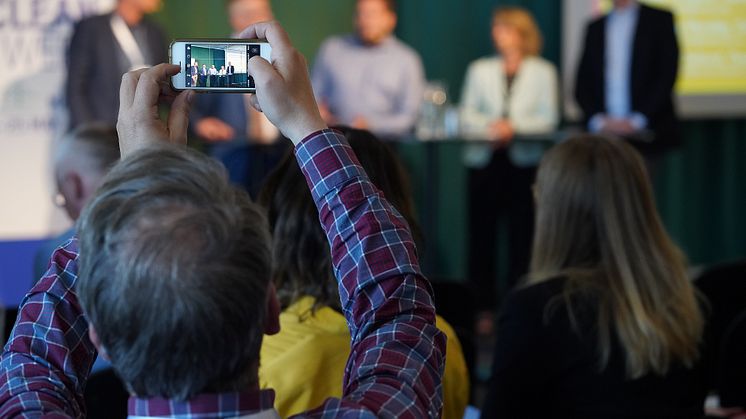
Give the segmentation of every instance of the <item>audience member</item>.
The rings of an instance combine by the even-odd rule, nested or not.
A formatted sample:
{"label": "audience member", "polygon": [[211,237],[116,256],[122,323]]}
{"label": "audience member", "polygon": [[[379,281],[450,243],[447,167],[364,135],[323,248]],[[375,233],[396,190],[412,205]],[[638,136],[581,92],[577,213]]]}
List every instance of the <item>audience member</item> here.
{"label": "audience member", "polygon": [[356,34],[331,38],[322,44],[313,67],[312,78],[315,92],[324,120],[331,125],[341,124],[372,131],[380,137],[401,137],[411,132],[417,118],[424,87],[424,72],[420,57],[415,51],[396,38],[393,34],[397,21],[395,0],[356,0],[355,24]]}
{"label": "audience member", "polygon": [[[205,142],[207,153],[219,160],[228,168],[230,178],[234,183],[242,185],[254,196],[258,193],[260,185],[265,177],[277,163],[287,147],[287,143],[275,141],[279,138],[277,129],[269,122],[265,116],[251,107],[248,102],[249,95],[235,94],[201,94],[196,97],[190,120],[194,133]],[[231,0],[226,4],[233,37],[252,24],[273,19],[270,0]],[[229,64],[229,84],[236,67]]]}
{"label": "audience member", "polygon": [[68,76],[66,86],[66,94],[70,115],[70,127],[74,128],[83,123],[98,122],[114,125],[117,119],[119,87],[122,75],[129,70],[163,62],[168,58],[167,45],[165,35],[159,26],[144,16],[155,11],[160,7],[161,0],[117,0],[115,9],[112,13],[83,19],[76,26],[70,42],[67,58]]}
{"label": "audience member", "polygon": [[[70,219],[75,222],[78,218],[82,210],[101,183],[108,170],[119,160],[119,145],[116,130],[113,126],[93,123],[82,125],[62,138],[54,144],[53,157],[53,170],[57,191],[55,198],[55,203],[63,208]],[[50,258],[55,249],[69,240],[74,235],[74,228],[72,227],[60,235],[46,242],[36,253],[34,263],[34,282],[43,276],[47,270]]]}
{"label": "audience member", "polygon": [[[180,67],[166,64],[131,72],[122,81],[121,109],[118,125],[123,160],[111,173],[81,217],[80,259],[77,239],[55,252],[55,271],[27,295],[9,345],[0,360],[0,415],[84,416],[80,396],[96,349],[109,358],[134,395],[129,404],[130,416],[168,416],[235,417],[239,416],[278,417],[272,408],[273,391],[259,389],[257,375],[262,332],[277,332],[279,309],[270,277],[271,252],[267,223],[245,194],[230,187],[224,174],[212,160],[184,148],[160,143],[186,144],[189,103],[194,92],[187,90],[174,98],[167,126],[151,111],[164,96],[163,86]],[[285,31],[277,23],[261,23],[245,29],[242,38],[267,38],[277,56],[272,64],[256,56],[249,67],[258,87],[252,102],[296,144],[296,156],[311,190],[329,243],[340,289],[340,299],[352,338],[342,399],[329,399],[309,416],[367,416],[438,417],[442,408],[441,377],[444,366],[445,337],[435,326],[435,313],[429,284],[419,270],[415,247],[406,223],[370,181],[343,136],[328,129],[319,115],[302,55],[293,48]],[[46,316],[37,317],[39,306],[45,307]]]}
{"label": "audience member", "polygon": [[587,136],[570,140],[557,146],[545,155],[538,171],[535,189],[537,212],[530,274],[525,285],[508,296],[499,319],[492,380],[483,412],[484,417],[543,417],[549,412],[558,417],[658,417],[701,418],[707,388],[705,363],[699,351],[705,324],[693,286],[687,277],[684,256],[667,235],[656,211],[650,182],[641,156],[627,142],[595,136]]}
{"label": "audience member", "polygon": [[502,7],[495,10],[492,23],[492,36],[498,55],[479,59],[470,65],[467,72],[461,104],[462,131],[468,139],[490,140],[491,144],[472,145],[467,148],[464,159],[469,169],[469,231],[471,240],[469,254],[469,277],[478,290],[480,310],[493,309],[497,301],[495,258],[499,215],[504,212],[509,218],[508,228],[509,248],[508,287],[512,286],[528,270],[533,222],[533,204],[530,190],[536,168],[545,147],[542,143],[525,141],[514,143],[514,136],[524,134],[546,134],[556,129],[559,119],[557,74],[553,65],[540,57],[542,38],[534,19],[526,10],[516,7]]}
{"label": "audience member", "polygon": [[669,12],[651,7],[633,0],[613,0],[614,8],[609,14],[593,21],[587,27],[583,52],[578,68],[575,89],[575,97],[585,116],[588,130],[595,133],[607,132],[632,140],[645,154],[649,161],[666,148],[679,143],[678,124],[672,99],[672,92],[677,77],[679,53],[675,32],[673,15]]}
{"label": "audience member", "polygon": [[[301,171],[298,167],[292,154],[288,155],[269,178],[260,196],[260,204],[266,208],[273,237],[274,273],[273,277],[282,309],[279,334],[265,338],[261,351],[259,375],[260,385],[277,390],[275,407],[283,418],[321,404],[327,397],[341,397],[343,393],[342,380],[349,351],[350,334],[343,315],[331,257],[324,232],[318,224],[318,213]],[[344,134],[370,179],[409,225],[417,243],[418,231],[408,178],[397,157],[389,147],[367,131],[339,128]],[[460,343],[452,327],[441,316],[436,316],[436,326],[447,335],[446,361],[443,379],[443,418],[461,419],[469,400],[469,376]]]}

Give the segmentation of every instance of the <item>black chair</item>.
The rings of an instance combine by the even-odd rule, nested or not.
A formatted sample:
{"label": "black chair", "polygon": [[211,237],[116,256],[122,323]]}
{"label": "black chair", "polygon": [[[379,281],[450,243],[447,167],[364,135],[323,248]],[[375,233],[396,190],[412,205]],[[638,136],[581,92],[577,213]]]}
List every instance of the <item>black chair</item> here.
{"label": "black chair", "polygon": [[709,375],[709,385],[711,389],[717,389],[721,399],[721,406],[746,406],[746,365],[746,347],[744,342],[746,338],[746,260],[717,266],[704,272],[695,282],[697,287],[707,299],[709,303],[707,318],[708,322],[705,340],[705,353],[708,359]]}
{"label": "black chair", "polygon": [[746,408],[746,310],[743,310],[739,316],[732,321],[722,340],[721,350],[719,354],[718,373],[717,385],[719,390],[720,404],[723,407],[737,407]]}

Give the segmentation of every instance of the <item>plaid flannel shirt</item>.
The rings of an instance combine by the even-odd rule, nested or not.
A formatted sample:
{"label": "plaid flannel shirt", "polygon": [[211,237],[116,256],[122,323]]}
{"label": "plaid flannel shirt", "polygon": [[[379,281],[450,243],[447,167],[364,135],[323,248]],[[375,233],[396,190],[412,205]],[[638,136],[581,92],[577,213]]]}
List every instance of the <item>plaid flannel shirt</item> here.
{"label": "plaid flannel shirt", "polygon": [[[326,400],[322,406],[300,415],[306,417],[438,417],[442,408],[441,379],[444,363],[445,337],[436,327],[431,287],[420,271],[413,241],[406,223],[370,181],[343,136],[330,129],[311,134],[296,147],[296,157],[310,187],[329,241],[343,309],[352,336],[351,353],[345,370],[343,398]],[[54,253],[48,272],[24,299],[15,327],[0,361],[0,417],[79,417],[85,414],[83,388],[96,354],[88,335],[88,325],[75,294],[78,253],[77,239],[73,239]],[[269,407],[267,391],[246,394],[232,393],[206,395],[181,403],[152,399],[130,399],[130,414],[138,416],[223,417],[252,415]],[[225,402],[251,399],[256,409],[241,409],[239,404]],[[198,398],[203,410],[194,408]],[[204,406],[214,406],[214,410],[205,411]]]}

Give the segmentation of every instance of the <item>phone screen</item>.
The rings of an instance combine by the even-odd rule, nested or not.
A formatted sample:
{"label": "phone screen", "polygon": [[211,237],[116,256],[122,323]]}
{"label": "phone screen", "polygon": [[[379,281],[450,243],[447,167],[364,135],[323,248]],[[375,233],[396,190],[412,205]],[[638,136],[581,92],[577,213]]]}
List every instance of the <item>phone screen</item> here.
{"label": "phone screen", "polygon": [[250,58],[261,55],[262,44],[210,43],[187,43],[184,45],[186,62],[189,66],[183,74],[185,81],[184,86],[188,88],[209,89],[255,89],[254,80],[247,74],[248,62]]}

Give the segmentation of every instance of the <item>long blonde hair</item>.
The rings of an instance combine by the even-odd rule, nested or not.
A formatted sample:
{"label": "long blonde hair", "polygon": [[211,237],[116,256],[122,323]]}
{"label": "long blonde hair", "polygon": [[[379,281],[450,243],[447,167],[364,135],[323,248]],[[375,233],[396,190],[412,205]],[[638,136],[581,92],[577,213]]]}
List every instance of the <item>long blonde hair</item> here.
{"label": "long blonde hair", "polygon": [[704,320],[692,285],[686,275],[686,263],[682,253],[667,235],[656,210],[650,182],[643,161],[638,153],[624,141],[595,136],[582,136],[557,145],[544,156],[538,172],[536,186],[537,213],[529,283],[535,283],[559,276],[567,277],[562,298],[553,302],[566,303],[572,323],[577,327],[573,313],[573,305],[581,298],[591,296],[598,305],[599,368],[603,369],[608,364],[614,332],[626,358],[626,374],[628,378],[637,378],[652,372],[663,376],[676,361],[690,368],[698,358]]}

